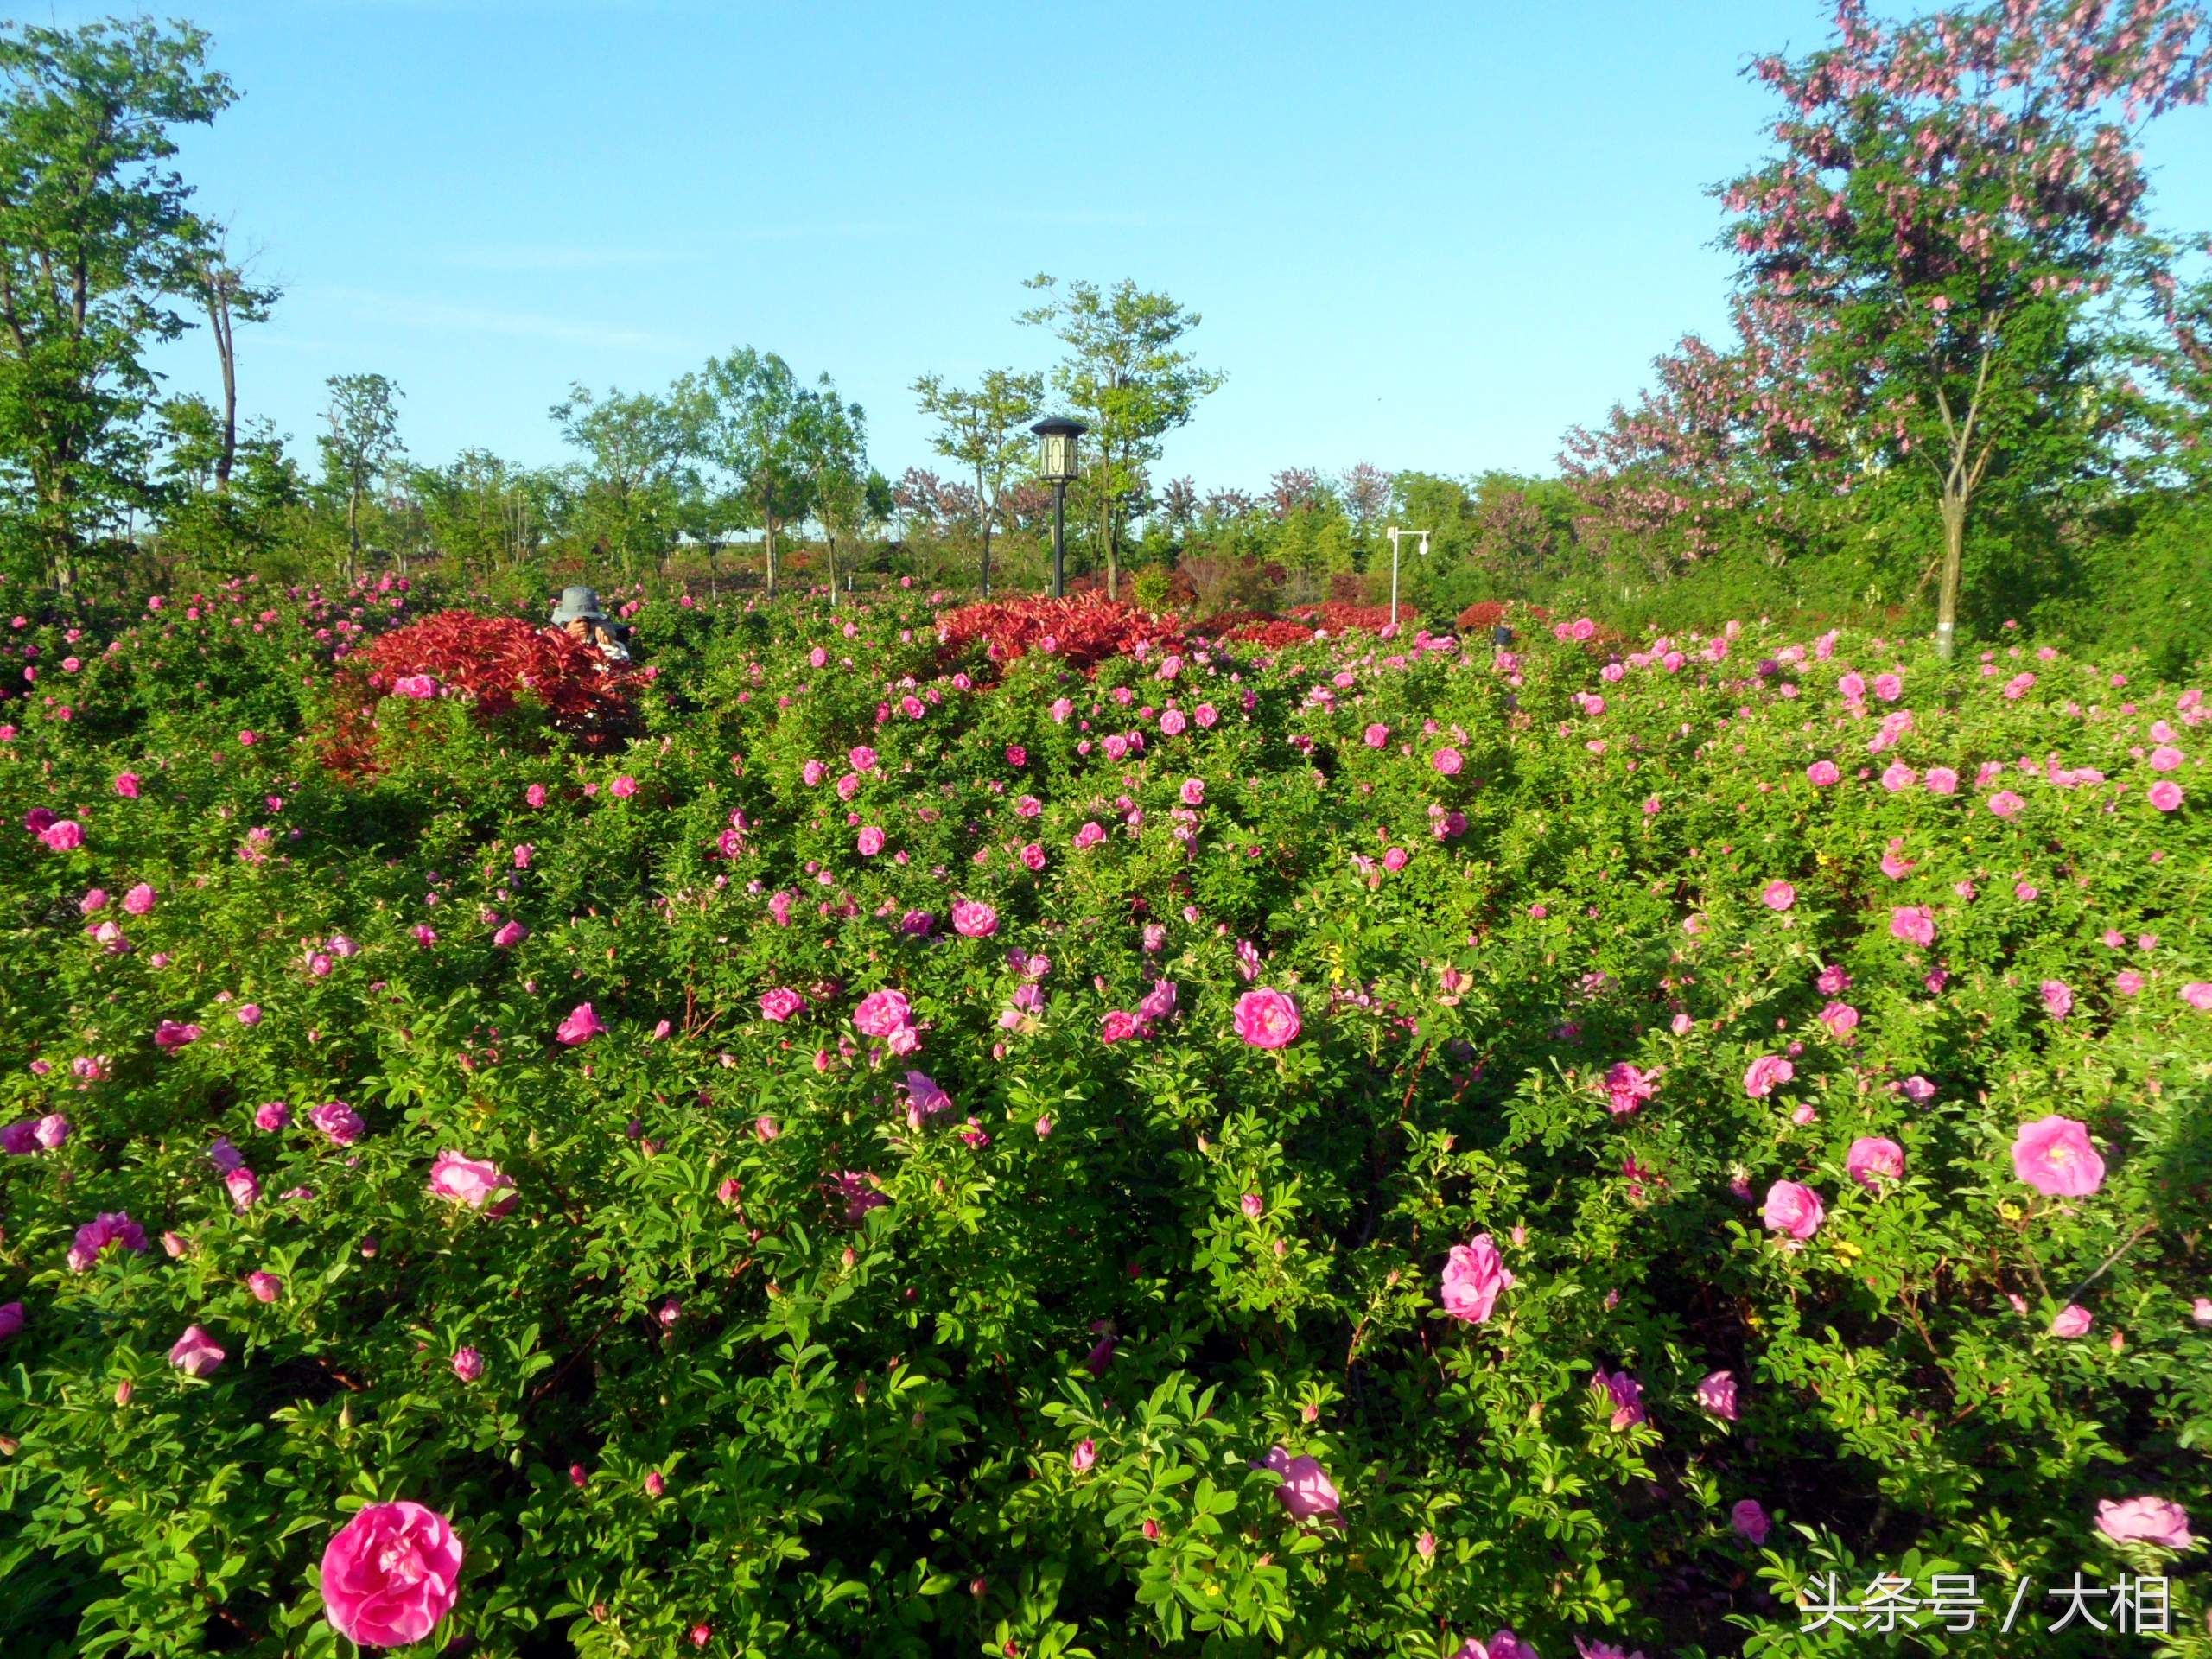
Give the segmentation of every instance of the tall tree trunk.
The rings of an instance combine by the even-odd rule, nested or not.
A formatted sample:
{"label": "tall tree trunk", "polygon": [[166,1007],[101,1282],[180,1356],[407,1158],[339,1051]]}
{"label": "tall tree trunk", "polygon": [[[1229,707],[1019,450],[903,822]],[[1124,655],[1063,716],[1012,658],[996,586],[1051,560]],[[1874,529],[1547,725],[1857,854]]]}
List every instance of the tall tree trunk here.
{"label": "tall tree trunk", "polygon": [[348,587],[358,580],[360,547],[359,524],[359,491],[349,492],[347,511],[348,550],[345,575]]}
{"label": "tall tree trunk", "polygon": [[1967,493],[1946,488],[1940,503],[1944,539],[1944,553],[1939,588],[1936,643],[1939,658],[1945,662],[1952,660],[1955,650],[1956,613],[1961,583],[1962,559],[1968,503]]}
{"label": "tall tree trunk", "polygon": [[990,550],[991,531],[989,518],[987,514],[982,521],[982,535],[981,564],[982,598],[988,600],[990,594]]}
{"label": "tall tree trunk", "polygon": [[764,539],[766,595],[772,599],[775,594],[778,573],[775,537],[775,519],[772,514],[764,514],[765,535]]}
{"label": "tall tree trunk", "polygon": [[222,423],[220,446],[213,471],[217,493],[227,493],[234,463],[237,441],[237,396],[234,339],[230,293],[226,275],[219,270],[209,276],[206,299],[213,334],[219,353],[222,385]]}

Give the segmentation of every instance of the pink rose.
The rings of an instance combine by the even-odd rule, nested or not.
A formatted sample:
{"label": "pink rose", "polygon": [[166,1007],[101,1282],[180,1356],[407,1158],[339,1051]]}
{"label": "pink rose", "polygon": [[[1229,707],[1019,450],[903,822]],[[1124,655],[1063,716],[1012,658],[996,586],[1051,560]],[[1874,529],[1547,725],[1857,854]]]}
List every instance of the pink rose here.
{"label": "pink rose", "polygon": [[2095,1526],[2115,1541],[2146,1541],[2177,1550],[2190,1548],[2196,1541],[2189,1532],[2189,1516],[2181,1503],[2145,1495],[2120,1501],[2100,1500]]}
{"label": "pink rose", "polygon": [[1605,1396],[1611,1408],[1610,1427],[1616,1432],[1648,1421],[1648,1410],[1643,1402],[1642,1382],[1625,1371],[1611,1373],[1599,1367],[1591,1379],[1592,1390]]}
{"label": "pink rose", "polygon": [[1989,810],[2000,817],[2008,819],[2017,817],[2026,804],[2024,798],[2012,791],[1999,791],[1988,798],[1986,804]]}
{"label": "pink rose", "polygon": [[1291,1517],[1302,1522],[1318,1517],[1337,1522],[1340,1505],[1340,1495],[1316,1459],[1309,1456],[1291,1457],[1284,1446],[1277,1445],[1254,1467],[1265,1467],[1282,1478],[1275,1495]]}
{"label": "pink rose", "polygon": [[1096,1447],[1094,1440],[1087,1438],[1078,1443],[1071,1454],[1070,1463],[1072,1471],[1078,1475],[1084,1473],[1095,1465],[1096,1459]]}
{"label": "pink rose", "polygon": [[2169,779],[2161,779],[2152,785],[2147,793],[2151,804],[2162,813],[2170,813],[2177,810],[2184,803],[2185,792],[2182,785]]}
{"label": "pink rose", "polygon": [[1814,763],[1808,767],[1805,774],[1808,781],[1816,787],[1826,787],[1837,784],[1840,776],[1839,770],[1832,761],[1822,760]]}
{"label": "pink rose", "polygon": [[[488,1160],[471,1160],[449,1149],[438,1153],[429,1175],[429,1190],[436,1196],[495,1217],[510,1212],[519,1200],[513,1179]],[[494,1194],[506,1190],[508,1197],[493,1204]]]}
{"label": "pink rose", "polygon": [[965,938],[987,938],[996,932],[999,915],[992,906],[981,901],[958,900],[952,906],[951,916],[955,931]]}
{"label": "pink rose", "polygon": [[2047,1197],[2085,1197],[2100,1190],[2106,1166],[2090,1141],[2085,1123],[2055,1114],[2021,1126],[2012,1148],[2013,1166],[2018,1178]]}
{"label": "pink rose", "polygon": [[276,1275],[263,1271],[257,1271],[248,1275],[246,1282],[251,1294],[261,1303],[270,1304],[277,1300],[282,1293],[283,1281]]}
{"label": "pink rose", "polygon": [[862,856],[873,857],[881,852],[886,843],[885,832],[878,826],[869,825],[861,828],[858,833],[855,842],[857,850]]}
{"label": "pink rose", "polygon": [[2044,981],[2039,988],[2041,998],[2050,1015],[2055,1019],[2066,1019],[2074,1007],[2074,995],[2070,988],[2061,981]]}
{"label": "pink rose", "polygon": [[1925,947],[1933,944],[1936,934],[1932,909],[1925,906],[1896,906],[1891,912],[1891,933],[1901,941]]}
{"label": "pink rose", "polygon": [[39,832],[40,839],[50,849],[59,851],[74,850],[83,846],[84,836],[81,825],[74,820],[62,819],[54,823]]}
{"label": "pink rose", "polygon": [[758,1001],[764,1018],[772,1022],[783,1022],[803,1012],[807,1005],[804,997],[798,991],[786,988],[774,988],[762,994]]}
{"label": "pink rose", "polygon": [[359,1138],[365,1126],[359,1114],[343,1101],[330,1101],[317,1106],[309,1114],[310,1122],[334,1144],[342,1147],[349,1146]]}
{"label": "pink rose", "polygon": [[1462,755],[1456,748],[1447,747],[1437,750],[1432,757],[1432,765],[1439,773],[1447,777],[1455,776],[1461,771],[1464,762]]}
{"label": "pink rose", "polygon": [[422,1640],[450,1612],[457,1599],[457,1582],[465,1552],[445,1517],[415,1503],[401,1501],[365,1505],[328,1543],[321,1560],[321,1587],[330,1623],[340,1634],[363,1647],[398,1647]]}
{"label": "pink rose", "polygon": [[562,1022],[556,1032],[556,1041],[566,1046],[579,1046],[604,1032],[605,1028],[597,1017],[591,1002],[581,1002]]}
{"label": "pink rose", "polygon": [[1860,1136],[1851,1144],[1847,1155],[1847,1174],[1869,1191],[1878,1191],[1881,1181],[1902,1177],[1904,1158],[1902,1147],[1896,1141],[1879,1136]]}
{"label": "pink rose", "polygon": [[1101,1020],[1101,1041],[1111,1045],[1141,1034],[1141,1023],[1135,1015],[1125,1010],[1109,1010]]}
{"label": "pink rose", "polygon": [[451,1367],[455,1376],[465,1382],[473,1382],[480,1376],[485,1367],[484,1357],[480,1351],[471,1346],[463,1346],[457,1349],[452,1357]]}
{"label": "pink rose", "polygon": [[2054,1317],[2050,1328],[2052,1335],[2063,1338],[2075,1338],[2085,1334],[2093,1325],[2093,1316],[2088,1309],[2077,1304],[2069,1304]]}
{"label": "pink rose", "polygon": [[1764,1546],[1770,1529],[1770,1522],[1763,1508],[1756,1500],[1748,1498],[1738,1501],[1731,1510],[1732,1527],[1756,1548]]}
{"label": "pink rose", "polygon": [[1234,1011],[1236,1033],[1249,1046],[1270,1050],[1284,1047],[1299,1037],[1302,1027],[1296,1002],[1286,994],[1266,987],[1241,995]]}
{"label": "pink rose", "polygon": [[528,929],[518,921],[509,919],[493,934],[493,942],[498,949],[510,949],[518,944],[528,937]]}
{"label": "pink rose", "polygon": [[1821,1227],[1825,1211],[1817,1194],[1801,1183],[1784,1180],[1773,1183],[1766,1195],[1762,1217],[1767,1229],[1801,1241],[1808,1238]]}
{"label": "pink rose", "polygon": [[1469,1244],[1452,1246],[1442,1274],[1440,1302],[1448,1316],[1466,1323],[1479,1324],[1490,1319],[1499,1293],[1514,1283],[1514,1275],[1503,1268],[1501,1255],[1490,1233],[1478,1235]]}
{"label": "pink rose", "polygon": [[1768,884],[1762,893],[1762,900],[1768,908],[1778,912],[1789,911],[1794,905],[1796,894],[1793,885],[1784,880],[1775,880]]}
{"label": "pink rose", "polygon": [[906,998],[898,990],[887,988],[870,993],[858,1006],[853,1017],[853,1024],[863,1035],[887,1039],[896,1031],[911,1025],[911,1008]]}
{"label": "pink rose", "polygon": [[1731,1370],[1720,1370],[1711,1373],[1698,1384],[1694,1395],[1700,1408],[1716,1418],[1731,1422],[1739,1420],[1738,1386]]}
{"label": "pink rose", "polygon": [[1794,1065],[1785,1058],[1770,1055],[1760,1057],[1754,1060],[1745,1074],[1744,1087],[1748,1096],[1754,1098],[1764,1098],[1771,1094],[1774,1090],[1792,1081],[1795,1075]]}
{"label": "pink rose", "polygon": [[172,1365],[193,1377],[205,1377],[219,1368],[226,1356],[225,1351],[200,1325],[195,1324],[188,1326],[170,1350],[168,1357]]}

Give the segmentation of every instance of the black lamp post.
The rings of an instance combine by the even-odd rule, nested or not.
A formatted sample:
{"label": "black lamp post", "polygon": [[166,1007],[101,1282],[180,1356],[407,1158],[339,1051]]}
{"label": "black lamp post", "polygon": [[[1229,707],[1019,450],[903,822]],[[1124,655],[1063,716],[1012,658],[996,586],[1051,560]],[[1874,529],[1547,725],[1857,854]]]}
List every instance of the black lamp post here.
{"label": "black lamp post", "polygon": [[1077,477],[1077,441],[1089,429],[1084,423],[1065,417],[1049,417],[1035,423],[1030,429],[1042,440],[1040,476],[1053,485],[1054,511],[1052,594],[1055,598],[1064,596],[1064,505],[1066,486]]}

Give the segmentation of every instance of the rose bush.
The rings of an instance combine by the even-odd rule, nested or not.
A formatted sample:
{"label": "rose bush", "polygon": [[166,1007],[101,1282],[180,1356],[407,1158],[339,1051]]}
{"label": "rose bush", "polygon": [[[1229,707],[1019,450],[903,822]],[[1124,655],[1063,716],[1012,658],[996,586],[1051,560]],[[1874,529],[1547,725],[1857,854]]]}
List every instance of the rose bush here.
{"label": "rose bush", "polygon": [[[2171,1574],[2175,1652],[2202,1651],[2212,1409],[2212,963],[2199,693],[2022,646],[1945,670],[1916,645],[1742,628],[1621,649],[1572,624],[1507,648],[1418,632],[1066,655],[941,627],[921,594],[860,606],[642,603],[639,734],[611,746],[394,683],[360,728],[374,764],[332,771],[318,747],[349,658],[409,614],[407,591],[269,594],[248,582],[129,614],[20,611],[0,712],[0,1636],[7,1652],[341,1654],[350,1641],[503,1655],[1245,1652],[1850,1652],[1866,1637],[1799,1629],[1821,1579],[1976,1573],[1987,1586]],[[2103,1652],[2079,1621],[2034,1651]],[[1937,1653],[1972,1644],[1934,1625],[1896,1639]]]}

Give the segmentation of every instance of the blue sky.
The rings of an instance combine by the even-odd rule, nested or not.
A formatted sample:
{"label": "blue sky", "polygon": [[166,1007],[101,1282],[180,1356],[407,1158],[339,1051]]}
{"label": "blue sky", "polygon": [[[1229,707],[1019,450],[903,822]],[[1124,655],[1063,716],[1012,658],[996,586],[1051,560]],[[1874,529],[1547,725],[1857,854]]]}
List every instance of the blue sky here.
{"label": "blue sky", "polygon": [[[240,337],[242,402],[309,447],[328,374],[378,370],[399,382],[409,450],[429,461],[475,444],[533,463],[565,458],[545,411],[571,382],[652,389],[737,343],[778,351],[805,378],[826,370],[870,413],[874,460],[890,474],[932,460],[907,387],[917,373],[1046,364],[1055,342],[1013,321],[1028,274],[1138,279],[1204,314],[1193,344],[1230,380],[1170,442],[1164,474],[1251,488],[1281,466],[1546,469],[1565,428],[1636,391],[1649,359],[1686,330],[1720,324],[1728,263],[1710,247],[1719,214],[1702,188],[1755,157],[1770,103],[1738,70],[1751,52],[1821,42],[1827,9],[1809,0],[1546,4],[938,4],[229,3],[192,9],[244,96],[211,132],[190,136],[181,165],[288,291],[274,321]],[[2152,130],[2159,222],[2212,227],[2212,115],[2190,110]],[[176,386],[213,389],[213,351],[202,333],[162,358]],[[51,7],[67,22],[100,8]]]}

